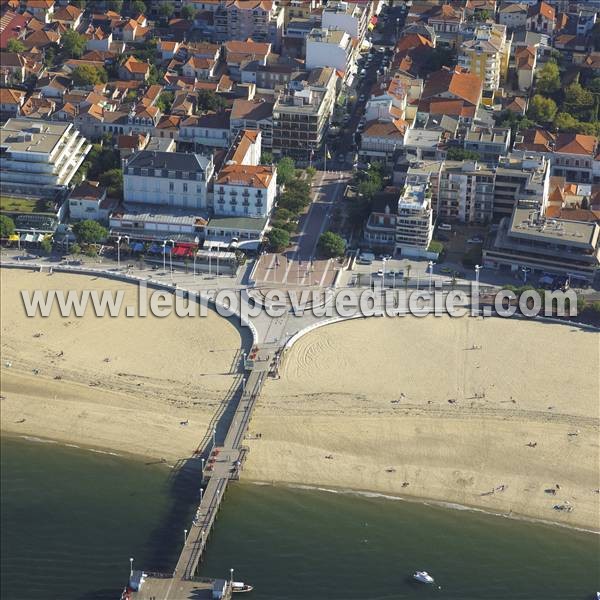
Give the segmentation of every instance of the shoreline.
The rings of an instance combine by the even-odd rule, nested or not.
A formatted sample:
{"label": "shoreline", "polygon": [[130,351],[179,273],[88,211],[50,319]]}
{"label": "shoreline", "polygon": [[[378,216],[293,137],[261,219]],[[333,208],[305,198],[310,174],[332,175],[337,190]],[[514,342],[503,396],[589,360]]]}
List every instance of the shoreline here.
{"label": "shoreline", "polygon": [[[267,481],[242,478],[242,484],[279,488],[296,489],[351,496],[355,496],[365,499],[371,498],[380,499],[391,502],[404,502],[447,509],[455,511],[478,512],[489,516],[550,526],[592,535],[600,535],[600,529],[596,530],[545,519],[537,518],[522,514],[488,510],[477,506],[433,499],[425,497],[391,494],[356,488],[338,488],[334,486],[322,486],[282,481]],[[106,455],[142,463],[146,466],[161,466],[171,470],[175,466],[165,462],[155,461],[151,463],[146,462],[152,457],[129,453],[116,453],[107,448],[100,449],[82,444],[74,444],[62,440],[37,436],[29,436],[2,429],[0,433],[3,438],[11,440],[17,440],[32,444],[48,444]]]}
{"label": "shoreline", "polygon": [[[385,493],[355,488],[338,488],[334,486],[322,486],[282,481],[267,481],[242,478],[242,484],[279,488],[296,489],[351,496],[355,496],[365,499],[371,498],[380,499],[391,502],[404,502],[447,509],[455,511],[478,512],[489,516],[550,526],[592,535],[600,535],[600,529],[596,530],[545,519],[537,518],[522,514],[488,510],[474,505],[462,504],[423,497]],[[1,429],[1,436],[6,439],[17,440],[32,444],[48,444],[106,455],[142,463],[146,466],[163,466],[167,469],[173,469],[174,465],[157,461],[151,463],[145,462],[152,457],[128,453],[116,453],[107,448],[101,449],[88,446],[69,443],[63,440],[34,436],[29,436]]]}
{"label": "shoreline", "polygon": [[[438,319],[432,335],[424,319],[390,322],[359,319],[316,329],[304,336],[286,353],[281,380],[268,380],[252,420],[251,431],[261,433],[261,441],[247,440],[252,450],[241,479],[345,490],[424,502],[463,506],[507,517],[509,511],[524,518],[578,529],[598,501],[578,496],[597,474],[581,463],[599,452],[586,436],[591,432],[597,437],[598,421],[588,403],[597,386],[574,379],[578,396],[553,385],[552,377],[560,352],[538,361],[551,367],[550,375],[537,373],[537,365],[513,365],[511,382],[505,382],[486,362],[485,352],[466,352],[485,321],[472,318],[451,324]],[[127,456],[170,463],[190,458],[215,414],[238,384],[237,373],[227,369],[244,346],[244,333],[214,311],[196,330],[173,321],[105,319],[100,327],[93,318],[70,322],[63,319],[25,319],[13,306],[11,311],[6,297],[35,277],[52,285],[133,288],[132,283],[83,275],[48,274],[25,270],[1,269],[3,279],[12,282],[3,292],[3,312],[16,322],[3,327],[3,360],[12,358],[16,367],[3,371],[2,417],[2,435],[45,439],[95,452],[109,451]],[[574,514],[556,513],[557,520],[538,517],[539,507],[516,489],[525,482],[541,480],[546,485],[559,480],[569,499],[578,503]],[[524,351],[527,363],[533,341],[544,351],[555,350],[558,324],[517,322],[515,353]],[[496,437],[521,447],[529,438],[556,444],[574,456],[567,470],[561,456],[523,449],[509,457],[493,447]],[[470,396],[488,381],[514,386],[501,391],[500,398],[515,394],[519,406],[503,406],[494,390],[488,390],[488,397]],[[487,474],[488,463],[464,464],[464,448],[470,455],[489,454],[494,473]],[[418,370],[422,364],[451,369],[436,380]],[[508,482],[509,493],[483,498],[482,492]],[[582,354],[592,332],[571,333],[563,328],[561,336],[580,335]],[[548,478],[534,472],[516,472],[531,459]],[[376,346],[365,356],[366,335],[375,335]],[[523,395],[522,377],[530,379],[532,398]],[[562,439],[577,426],[582,428],[582,438]],[[396,479],[381,472],[387,465],[399,471]],[[411,482],[410,492],[398,492],[401,479]],[[557,409],[549,413],[542,410],[551,398]],[[177,358],[167,366],[161,358],[172,353]],[[501,323],[486,321],[485,328],[503,327]],[[586,444],[589,454],[578,455],[580,444]],[[65,357],[58,359],[58,348],[68,348]],[[400,327],[398,337],[389,337],[393,327]],[[454,397],[459,404],[449,406],[444,399]],[[409,399],[394,400],[402,389]],[[324,460],[327,454],[335,454],[335,461]],[[585,362],[578,367],[590,375]],[[491,358],[506,365],[505,357]],[[439,388],[447,378],[450,388]],[[496,332],[492,345],[501,341]],[[456,481],[464,488],[457,494]],[[423,455],[415,458],[414,447]],[[556,501],[565,499],[562,490]]]}

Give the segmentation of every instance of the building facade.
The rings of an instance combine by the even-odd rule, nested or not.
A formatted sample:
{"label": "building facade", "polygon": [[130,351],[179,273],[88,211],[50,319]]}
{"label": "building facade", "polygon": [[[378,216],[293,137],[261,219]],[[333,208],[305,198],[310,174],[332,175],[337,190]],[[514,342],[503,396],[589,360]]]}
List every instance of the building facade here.
{"label": "building facade", "polygon": [[312,71],[307,81],[291,82],[278,96],[273,109],[273,154],[277,156],[291,156],[302,161],[309,161],[320,148],[333,110],[336,96],[337,76],[333,68],[319,68]]}
{"label": "building facade", "polygon": [[1,189],[12,192],[51,195],[67,187],[91,148],[91,144],[77,131],[71,123],[65,124],[32,119],[12,118],[7,121],[0,131],[0,168],[2,172]]}
{"label": "building facade", "polygon": [[490,91],[497,90],[501,83],[505,82],[508,74],[511,44],[506,34],[506,26],[497,24],[479,26],[475,31],[474,38],[462,43],[458,61],[459,66],[477,75],[482,79],[484,89]]}
{"label": "building facade", "polygon": [[159,205],[166,207],[202,210],[208,208],[207,188],[213,176],[214,167],[212,156],[174,152],[158,152],[144,150],[125,160],[123,164],[124,192],[124,202],[148,205]]}

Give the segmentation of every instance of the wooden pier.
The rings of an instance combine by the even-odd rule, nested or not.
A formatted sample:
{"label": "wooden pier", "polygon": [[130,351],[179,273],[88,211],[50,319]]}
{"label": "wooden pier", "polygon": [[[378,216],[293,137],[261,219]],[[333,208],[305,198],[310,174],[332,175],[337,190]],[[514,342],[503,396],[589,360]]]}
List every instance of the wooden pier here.
{"label": "wooden pier", "polygon": [[[270,368],[270,350],[258,351],[242,390],[237,406],[224,440],[212,448],[207,458],[199,456],[194,460],[205,461],[201,480],[205,485],[197,511],[173,573],[168,575],[148,574],[139,591],[135,591],[130,594],[131,600],[175,600],[212,598],[212,587],[215,580],[196,578],[196,571],[206,549],[207,542],[229,482],[233,479],[238,479],[247,450],[242,444],[249,425],[251,414]],[[228,598],[232,591],[228,588],[223,598]]]}

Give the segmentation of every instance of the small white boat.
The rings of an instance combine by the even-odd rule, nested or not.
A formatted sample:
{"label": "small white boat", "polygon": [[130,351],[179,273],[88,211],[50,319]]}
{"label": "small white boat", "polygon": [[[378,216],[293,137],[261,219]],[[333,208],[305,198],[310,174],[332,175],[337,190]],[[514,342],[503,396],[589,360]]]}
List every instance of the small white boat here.
{"label": "small white boat", "polygon": [[250,592],[253,590],[253,586],[246,584],[242,582],[238,582],[232,581],[231,584],[232,592],[235,593]]}
{"label": "small white boat", "polygon": [[413,579],[421,583],[428,584],[433,584],[435,579],[431,576],[425,571],[416,571],[413,575]]}

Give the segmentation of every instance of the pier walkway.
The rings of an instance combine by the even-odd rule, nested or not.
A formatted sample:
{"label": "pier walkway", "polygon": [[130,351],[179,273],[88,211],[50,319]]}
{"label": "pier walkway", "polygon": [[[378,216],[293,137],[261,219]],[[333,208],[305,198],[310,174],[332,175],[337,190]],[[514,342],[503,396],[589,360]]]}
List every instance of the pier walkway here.
{"label": "pier walkway", "polygon": [[196,513],[172,576],[160,576],[148,575],[140,590],[131,594],[131,598],[137,600],[182,600],[186,598],[211,598],[211,580],[204,580],[196,577],[196,571],[201,560],[229,481],[238,478],[246,453],[243,443],[254,407],[270,367],[270,350],[259,350],[244,384],[240,398],[225,438],[221,444],[217,443],[211,450],[210,454],[204,465],[202,481],[207,482],[202,494]]}

